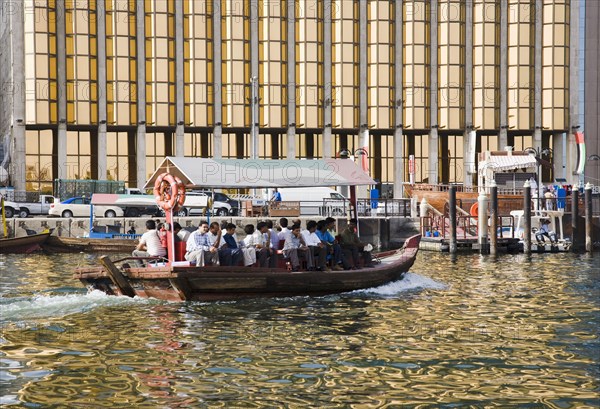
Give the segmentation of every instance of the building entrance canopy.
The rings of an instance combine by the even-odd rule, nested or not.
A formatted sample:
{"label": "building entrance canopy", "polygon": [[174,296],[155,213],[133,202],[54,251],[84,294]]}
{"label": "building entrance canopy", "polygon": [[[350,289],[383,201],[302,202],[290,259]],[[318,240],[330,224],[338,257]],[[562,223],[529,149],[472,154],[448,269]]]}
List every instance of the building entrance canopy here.
{"label": "building entrance canopy", "polygon": [[183,157],[166,157],[143,188],[152,188],[158,176],[165,172],[169,173],[180,178],[187,188],[226,188],[230,189],[257,188],[309,187],[326,186],[341,186],[372,185],[377,183],[350,159],[264,160],[232,159],[214,159]]}

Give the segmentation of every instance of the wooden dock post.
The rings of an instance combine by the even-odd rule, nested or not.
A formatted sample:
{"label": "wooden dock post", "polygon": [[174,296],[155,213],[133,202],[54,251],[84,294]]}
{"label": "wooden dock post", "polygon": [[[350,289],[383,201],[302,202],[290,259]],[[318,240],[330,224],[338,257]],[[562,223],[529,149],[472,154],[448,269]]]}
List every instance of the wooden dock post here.
{"label": "wooden dock post", "polygon": [[490,254],[495,255],[497,254],[497,247],[498,213],[498,189],[496,183],[492,180],[490,187],[490,198],[491,202],[490,211],[490,218],[491,222],[490,227]]}
{"label": "wooden dock post", "polygon": [[529,180],[526,180],[524,184],[524,222],[523,238],[524,242],[524,254],[531,254],[531,186]]}
{"label": "wooden dock post", "polygon": [[487,197],[484,192],[481,192],[478,197],[478,241],[480,249],[480,254],[489,254],[488,233],[488,201]]}
{"label": "wooden dock post", "polygon": [[457,230],[456,207],[456,186],[451,185],[449,191],[449,211],[450,233],[449,253],[454,254],[457,252]]}
{"label": "wooden dock post", "polygon": [[579,196],[578,185],[574,185],[572,192],[572,213],[571,211],[572,217],[571,221],[572,231],[572,236],[571,238],[572,246],[571,248],[573,252],[579,251],[579,234],[578,229],[579,207],[578,209]]}
{"label": "wooden dock post", "polygon": [[585,233],[586,237],[585,242],[585,251],[591,253],[593,249],[592,236],[592,185],[588,182],[585,186],[584,190],[585,214]]}

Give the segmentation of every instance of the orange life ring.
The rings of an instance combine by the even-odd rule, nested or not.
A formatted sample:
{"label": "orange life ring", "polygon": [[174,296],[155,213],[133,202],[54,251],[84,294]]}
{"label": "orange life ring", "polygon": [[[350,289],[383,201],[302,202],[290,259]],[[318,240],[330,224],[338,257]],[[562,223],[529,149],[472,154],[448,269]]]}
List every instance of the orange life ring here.
{"label": "orange life ring", "polygon": [[159,207],[166,211],[171,210],[176,211],[185,203],[185,187],[182,182],[178,177],[165,172],[156,179],[153,192]]}
{"label": "orange life ring", "polygon": [[471,216],[476,217],[478,216],[478,202],[475,202],[471,207],[469,212]]}

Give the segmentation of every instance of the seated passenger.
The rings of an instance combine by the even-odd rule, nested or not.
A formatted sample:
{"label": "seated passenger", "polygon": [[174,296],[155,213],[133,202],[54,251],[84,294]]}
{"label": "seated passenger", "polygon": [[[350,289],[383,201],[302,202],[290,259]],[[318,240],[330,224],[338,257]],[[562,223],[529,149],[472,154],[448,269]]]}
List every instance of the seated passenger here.
{"label": "seated passenger", "polygon": [[308,268],[309,270],[316,269],[320,271],[331,271],[326,265],[327,248],[325,244],[323,244],[316,234],[317,221],[311,220],[307,222],[307,229],[301,232],[305,242],[309,249],[309,259]]}
{"label": "seated passenger", "polygon": [[550,240],[551,244],[555,244],[557,240],[555,232],[550,230],[550,220],[544,218],[541,222],[539,230],[535,234],[536,240],[540,243],[545,243],[545,236]]}
{"label": "seated passenger", "polygon": [[241,248],[239,248],[237,240],[235,233],[236,226],[232,223],[228,223],[226,227],[226,234],[223,235],[222,239],[225,243],[219,249],[221,264],[223,266],[237,266],[240,262],[244,256]]}
{"label": "seated passenger", "polygon": [[332,234],[327,229],[328,225],[326,220],[322,220],[317,223],[317,227],[316,234],[322,242],[326,245],[328,257],[332,257],[332,270],[343,270],[342,263],[342,253],[340,245],[339,245]]}
{"label": "seated passenger", "polygon": [[251,266],[256,263],[256,251],[255,247],[250,245],[251,237],[255,230],[254,225],[249,224],[244,227],[244,230],[247,236],[243,240],[238,243],[242,250],[244,262],[243,263],[245,267]]}
{"label": "seated passenger", "polygon": [[283,254],[285,258],[289,258],[292,266],[292,271],[298,271],[300,268],[300,258],[308,260],[309,251],[300,232],[300,225],[293,225],[291,230],[291,234],[285,239],[283,250]]}
{"label": "seated passenger", "polygon": [[342,249],[344,269],[359,269],[358,263],[359,261],[359,257],[362,256],[365,267],[373,267],[371,252],[363,250],[368,243],[361,242],[356,232],[356,220],[350,220],[346,229],[340,234],[341,242],[340,244]]}
{"label": "seated passenger", "polygon": [[202,221],[197,230],[191,233],[187,241],[185,259],[191,262],[195,262],[196,266],[205,266],[206,262],[210,262],[214,265],[219,265],[219,257],[218,248],[214,246],[214,242],[209,235],[209,226],[206,221]]}

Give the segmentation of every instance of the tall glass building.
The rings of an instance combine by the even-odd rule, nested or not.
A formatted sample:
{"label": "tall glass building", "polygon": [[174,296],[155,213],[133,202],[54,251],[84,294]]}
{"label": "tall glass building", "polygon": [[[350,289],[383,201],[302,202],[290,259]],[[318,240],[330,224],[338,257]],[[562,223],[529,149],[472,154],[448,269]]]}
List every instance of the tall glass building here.
{"label": "tall glass building", "polygon": [[[9,183],[19,190],[49,189],[54,178],[120,179],[132,186],[142,186],[164,156],[243,158],[335,158],[343,150],[366,154],[371,175],[385,192],[400,196],[403,182],[409,180],[409,155],[414,155],[415,182],[472,184],[475,179],[477,152],[514,146],[514,150],[551,148],[546,158],[554,163],[554,172],[544,172],[545,181],[560,177],[574,183],[577,154],[574,133],[583,129],[580,94],[583,50],[578,22],[586,5],[584,0],[180,0],[23,0],[2,2],[0,37],[0,76],[3,86],[0,114],[0,134],[10,141]],[[586,129],[586,137],[598,146],[598,129]]]}

